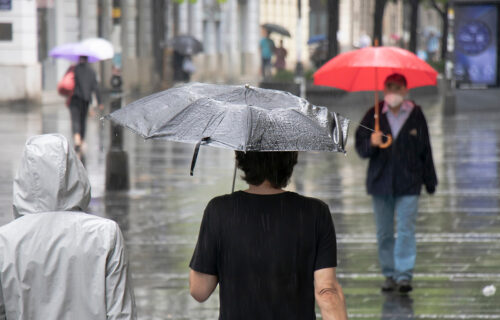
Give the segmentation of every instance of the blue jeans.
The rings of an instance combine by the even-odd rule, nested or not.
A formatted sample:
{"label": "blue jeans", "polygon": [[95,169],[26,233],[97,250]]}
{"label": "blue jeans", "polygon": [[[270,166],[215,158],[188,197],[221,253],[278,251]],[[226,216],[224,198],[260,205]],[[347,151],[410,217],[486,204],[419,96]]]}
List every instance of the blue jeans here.
{"label": "blue jeans", "polygon": [[[415,231],[416,219],[418,208],[419,195],[408,195],[406,196],[373,196],[373,206],[377,231],[377,238],[379,262],[384,276],[392,278],[398,282],[404,280],[411,280],[416,258],[416,246]],[[397,237],[394,236],[394,232],[395,214],[397,222]]]}

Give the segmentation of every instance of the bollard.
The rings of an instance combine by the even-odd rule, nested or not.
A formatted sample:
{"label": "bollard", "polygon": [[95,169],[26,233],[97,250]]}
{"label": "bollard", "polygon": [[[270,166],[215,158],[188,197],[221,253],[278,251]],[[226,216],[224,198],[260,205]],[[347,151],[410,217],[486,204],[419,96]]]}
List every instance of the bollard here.
{"label": "bollard", "polygon": [[[106,156],[106,170],[105,189],[109,191],[129,190],[129,180],[128,157],[127,153],[123,149],[123,128],[112,123],[110,133],[111,134],[110,141],[110,148]],[[122,105],[122,99],[123,95],[121,89],[121,80],[119,86],[115,86],[111,95],[110,112],[120,109]]]}
{"label": "bollard", "polygon": [[448,116],[452,116],[455,115],[456,111],[456,102],[455,89],[452,84],[449,80],[444,80],[444,106],[443,111],[444,115]]}

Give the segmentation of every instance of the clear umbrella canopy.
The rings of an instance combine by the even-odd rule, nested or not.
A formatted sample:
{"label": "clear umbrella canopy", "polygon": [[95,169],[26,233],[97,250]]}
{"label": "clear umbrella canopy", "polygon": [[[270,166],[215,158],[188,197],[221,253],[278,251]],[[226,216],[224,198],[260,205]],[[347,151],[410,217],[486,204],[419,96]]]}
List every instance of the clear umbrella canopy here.
{"label": "clear umbrella canopy", "polygon": [[314,106],[304,99],[283,91],[263,89],[242,85],[238,86],[192,83],[154,94],[134,102],[104,117],[129,128],[147,139],[157,138],[190,143],[197,143],[243,151],[332,151],[345,152],[349,120],[323,107]]}
{"label": "clear umbrella canopy", "polygon": [[78,61],[80,56],[87,56],[89,62],[95,62],[110,59],[114,57],[114,52],[112,44],[107,40],[100,38],[90,38],[80,42],[63,44],[54,48],[50,51],[49,55],[56,58],[61,58],[69,60],[74,62]]}

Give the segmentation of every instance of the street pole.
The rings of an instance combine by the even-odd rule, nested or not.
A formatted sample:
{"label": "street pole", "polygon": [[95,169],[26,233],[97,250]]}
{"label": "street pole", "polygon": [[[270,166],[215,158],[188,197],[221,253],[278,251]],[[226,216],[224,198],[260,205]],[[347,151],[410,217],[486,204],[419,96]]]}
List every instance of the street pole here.
{"label": "street pole", "polygon": [[[128,157],[127,153],[123,149],[123,128],[117,124],[111,123],[110,138],[110,148],[106,156],[106,166],[105,189],[108,191],[129,190],[129,178]],[[121,89],[121,80],[114,78],[112,81],[113,90],[111,96],[110,113],[122,108],[122,103],[123,93]]]}
{"label": "street pole", "polygon": [[[106,156],[105,189],[106,191],[129,190],[129,184],[128,155],[123,149],[123,128],[111,122],[110,139],[111,144]],[[113,63],[113,75],[111,79],[111,84],[112,90],[110,98],[110,113],[120,109],[122,105],[123,92],[122,87],[123,83],[121,75],[122,58],[119,50],[115,55]],[[113,35],[112,39],[114,46],[119,48],[120,39],[122,39],[121,21],[122,22],[121,8],[124,4],[119,0],[113,0]]]}
{"label": "street pole", "polygon": [[306,95],[306,90],[302,60],[302,54],[301,50],[302,40],[302,29],[301,31],[302,23],[302,0],[297,0],[297,9],[298,13],[296,31],[297,59],[295,73],[295,82],[299,87],[299,93],[300,97],[305,99]]}
{"label": "street pole", "polygon": [[454,10],[454,3],[452,2],[448,8],[448,12],[446,13],[448,16],[448,34],[447,32],[448,39],[446,39],[447,43],[447,50],[445,66],[445,81],[444,115],[454,115],[456,106],[456,99],[455,92],[456,84],[454,74],[453,53],[454,55],[454,43],[453,39],[454,35]]}

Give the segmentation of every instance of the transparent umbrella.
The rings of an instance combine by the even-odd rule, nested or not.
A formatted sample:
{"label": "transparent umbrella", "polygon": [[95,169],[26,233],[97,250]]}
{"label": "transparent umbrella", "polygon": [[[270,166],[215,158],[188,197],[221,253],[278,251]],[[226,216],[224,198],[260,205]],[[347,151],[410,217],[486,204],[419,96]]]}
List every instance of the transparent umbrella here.
{"label": "transparent umbrella", "polygon": [[80,56],[87,56],[89,62],[95,62],[110,59],[114,57],[114,52],[112,44],[107,40],[100,38],[90,38],[84,40],[80,42],[63,44],[52,49],[49,53],[50,56],[57,58],[61,58],[69,60],[74,62],[78,61]]}
{"label": "transparent umbrella", "polygon": [[191,83],[142,98],[104,117],[118,124],[129,128],[146,139],[163,139],[196,144],[191,170],[192,175],[199,147],[205,145],[244,151],[320,151],[345,152],[349,120],[323,107],[314,106],[306,100],[287,92],[246,86],[219,85],[199,83]]}

